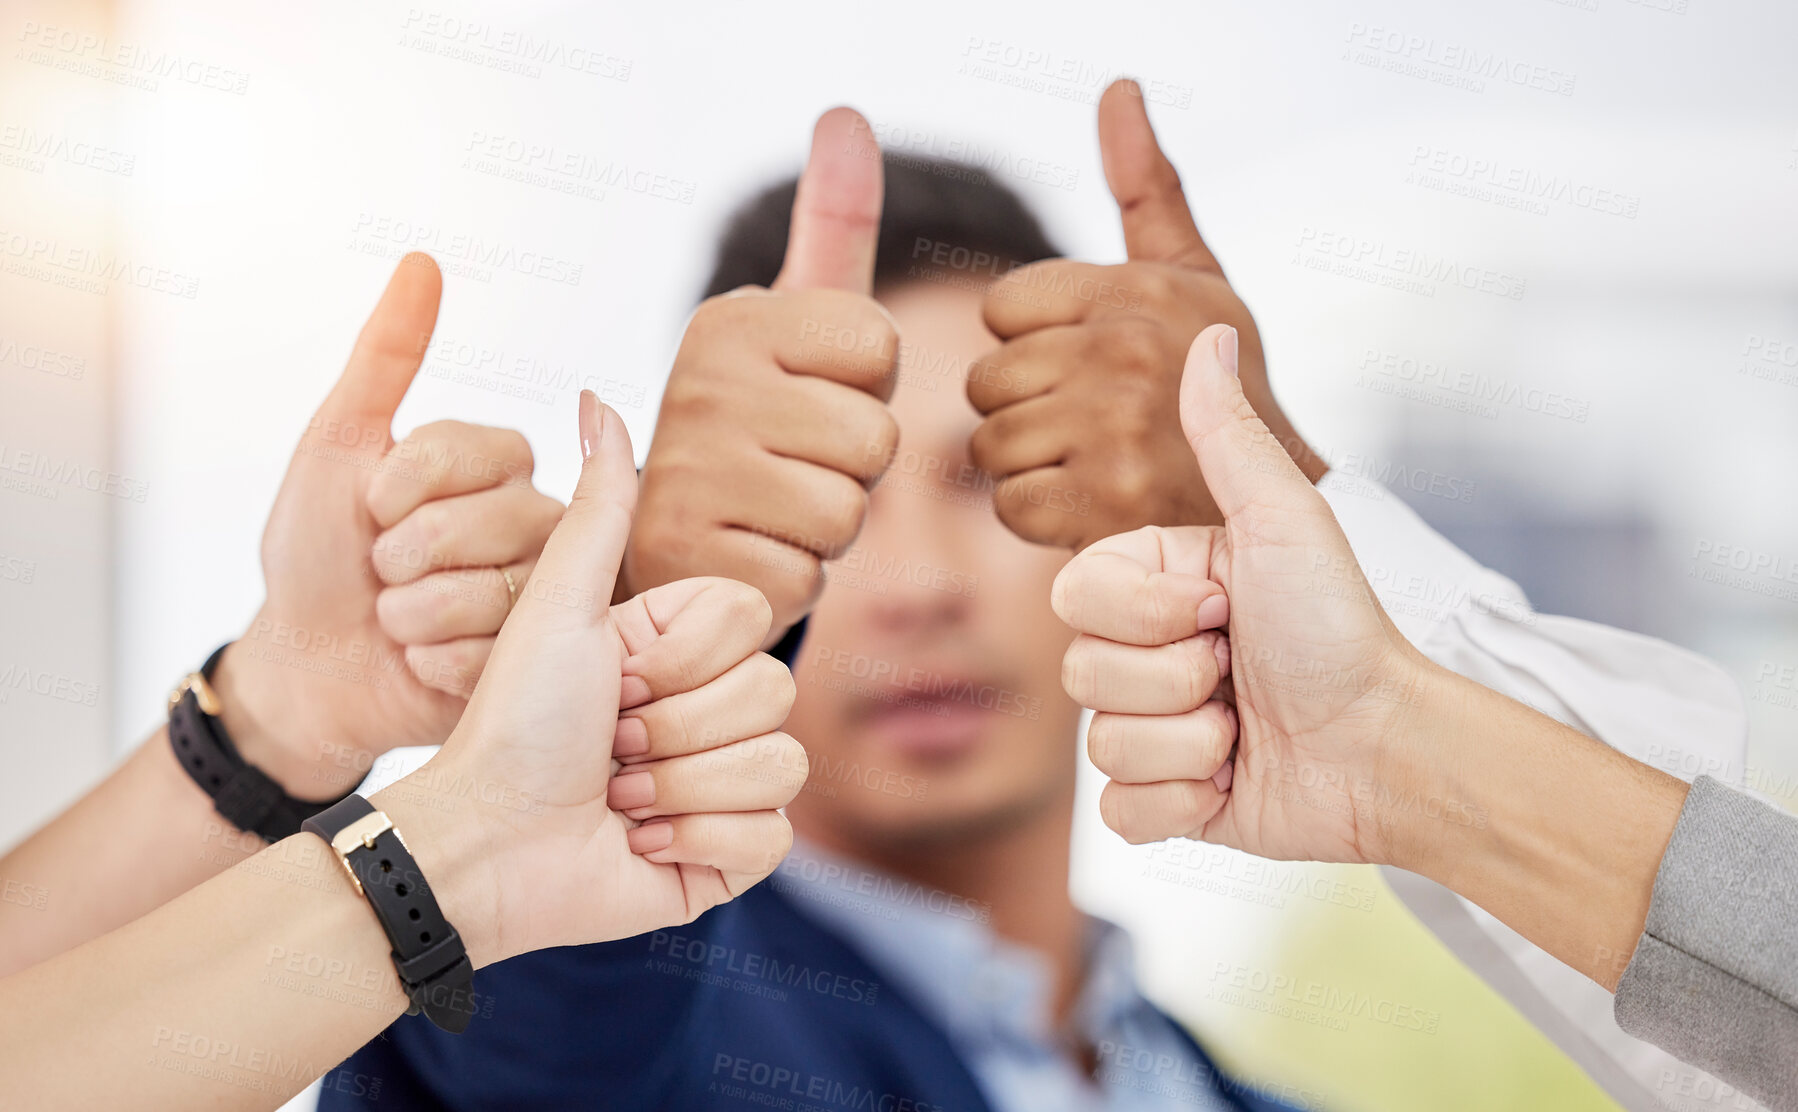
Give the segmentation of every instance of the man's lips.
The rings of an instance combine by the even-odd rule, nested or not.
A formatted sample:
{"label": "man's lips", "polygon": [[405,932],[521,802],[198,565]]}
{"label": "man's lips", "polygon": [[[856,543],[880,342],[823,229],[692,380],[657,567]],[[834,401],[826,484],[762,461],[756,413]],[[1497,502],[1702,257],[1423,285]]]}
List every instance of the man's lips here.
{"label": "man's lips", "polygon": [[910,697],[865,716],[862,732],[874,744],[912,759],[943,760],[962,756],[976,747],[990,724],[993,713],[972,704],[953,700]]}
{"label": "man's lips", "polygon": [[940,671],[920,668],[911,674],[924,678],[919,684],[885,685],[862,694],[863,703],[855,715],[858,726],[872,742],[913,758],[935,760],[959,757],[976,747],[998,713],[993,693],[1006,690],[1000,685],[966,672]]}

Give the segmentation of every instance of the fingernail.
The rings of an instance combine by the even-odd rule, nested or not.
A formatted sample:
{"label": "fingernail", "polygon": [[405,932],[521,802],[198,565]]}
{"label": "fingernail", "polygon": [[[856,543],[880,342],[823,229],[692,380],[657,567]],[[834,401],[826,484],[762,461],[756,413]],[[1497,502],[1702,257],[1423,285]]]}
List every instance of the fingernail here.
{"label": "fingernail", "polygon": [[1239,337],[1235,327],[1226,326],[1217,339],[1217,350],[1219,359],[1224,368],[1234,377],[1239,377],[1238,358]]}
{"label": "fingernail", "polygon": [[647,680],[640,675],[621,675],[620,688],[620,709],[629,709],[650,701],[652,693]]}
{"label": "fingernail", "polygon": [[1200,630],[1215,629],[1224,625],[1228,615],[1229,607],[1227,596],[1220,593],[1208,597],[1199,604],[1195,612]]}
{"label": "fingernail", "polygon": [[668,848],[674,840],[674,831],[671,823],[664,821],[640,825],[627,832],[627,842],[632,852],[641,855],[655,852]]}
{"label": "fingernail", "polygon": [[1231,674],[1232,652],[1230,638],[1226,635],[1219,637],[1213,646],[1214,652],[1218,667],[1219,680]]}
{"label": "fingernail", "polygon": [[646,725],[640,717],[628,716],[617,719],[612,752],[615,757],[638,756],[649,752],[649,738]]}
{"label": "fingernail", "polygon": [[1125,78],[1120,82],[1121,90],[1125,93],[1129,95],[1140,99],[1143,95],[1139,84],[1135,79]]}
{"label": "fingernail", "polygon": [[609,807],[619,811],[628,811],[653,805],[657,796],[653,774],[646,772],[635,772],[616,777],[612,780],[608,796]]}
{"label": "fingernail", "polygon": [[590,459],[598,447],[603,437],[603,425],[597,396],[590,390],[584,389],[580,392],[578,419],[583,462]]}
{"label": "fingernail", "polygon": [[1215,773],[1212,779],[1219,792],[1228,791],[1233,780],[1233,761],[1228,761]]}

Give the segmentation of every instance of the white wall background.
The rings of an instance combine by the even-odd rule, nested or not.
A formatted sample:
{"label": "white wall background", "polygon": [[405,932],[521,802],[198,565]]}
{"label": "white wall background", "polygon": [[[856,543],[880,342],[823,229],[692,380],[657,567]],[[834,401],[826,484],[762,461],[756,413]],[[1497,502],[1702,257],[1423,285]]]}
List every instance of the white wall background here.
{"label": "white wall background", "polygon": [[[137,161],[112,215],[121,251],[198,281],[194,298],[117,289],[114,469],[148,484],[149,499],[112,510],[110,738],[120,750],[152,728],[170,679],[241,628],[258,602],[257,537],[295,436],[331,381],[399,252],[431,249],[450,271],[438,336],[542,362],[551,379],[616,379],[645,387],[646,404],[624,414],[640,446],[648,440],[661,382],[723,216],[748,190],[799,167],[816,112],[846,101],[920,154],[963,142],[1007,165],[1046,163],[1074,188],[1018,184],[1071,254],[1120,258],[1122,241],[1098,165],[1091,103],[1111,75],[1163,83],[1152,113],[1212,244],[1261,323],[1277,391],[1303,432],[1333,453],[1359,452],[1476,484],[1470,504],[1416,497],[1419,510],[1553,608],[1663,635],[1723,661],[1750,694],[1757,782],[1788,808],[1798,802],[1798,697],[1777,676],[1798,663],[1798,585],[1753,571],[1735,588],[1692,577],[1695,553],[1740,549],[1798,575],[1798,226],[1798,8],[1778,0],[1527,0],[1478,7],[1399,0],[1155,3],[662,4],[323,2],[297,9],[238,3],[124,0],[111,34],[248,75],[241,93],[164,80],[156,90],[111,89],[118,141]],[[1129,885],[1126,850],[1087,828],[1076,887],[1090,902],[1149,927],[1144,947],[1165,974],[1197,940],[1249,945],[1273,920],[1236,902]],[[573,387],[508,396],[499,377],[464,383],[426,371],[401,412],[403,426],[447,416],[522,427],[537,448],[540,487],[564,495],[574,476]],[[691,204],[614,188],[583,198],[468,167],[475,136],[499,136],[691,182]],[[1303,265],[1321,242],[1359,244],[1377,256],[1420,250],[1524,282],[1521,300],[1441,285],[1410,293]],[[1563,394],[1587,419],[1570,421],[1505,403],[1484,414],[1456,414],[1450,390],[1398,397],[1367,352],[1474,372],[1501,386]],[[1522,211],[1503,188],[1470,198],[1415,178],[1434,153],[1605,191],[1597,206],[1562,199]],[[457,236],[514,246],[581,265],[578,285],[503,272],[456,275]],[[1485,78],[1480,89],[1440,84],[1447,51],[1490,53],[1572,84],[1570,96]],[[499,40],[514,31],[559,50],[597,52],[613,77],[539,63],[508,73]],[[8,616],[0,642],[6,659],[30,653],[46,633]],[[24,511],[0,490],[9,532]]]}

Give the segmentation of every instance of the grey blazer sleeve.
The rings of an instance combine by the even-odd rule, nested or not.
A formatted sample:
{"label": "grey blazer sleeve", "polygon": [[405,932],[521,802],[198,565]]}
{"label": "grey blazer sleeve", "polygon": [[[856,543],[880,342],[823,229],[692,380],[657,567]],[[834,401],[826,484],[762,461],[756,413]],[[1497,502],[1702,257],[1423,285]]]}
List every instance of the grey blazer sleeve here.
{"label": "grey blazer sleeve", "polygon": [[1692,786],[1659,869],[1643,935],[1615,996],[1615,1016],[1621,1028],[1724,1080],[1773,1109],[1798,1109],[1798,819],[1701,775]]}

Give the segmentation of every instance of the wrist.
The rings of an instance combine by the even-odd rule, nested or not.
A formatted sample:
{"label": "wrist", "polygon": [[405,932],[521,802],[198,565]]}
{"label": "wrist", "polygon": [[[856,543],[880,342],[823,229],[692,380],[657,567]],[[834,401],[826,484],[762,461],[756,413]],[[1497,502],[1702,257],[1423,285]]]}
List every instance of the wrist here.
{"label": "wrist", "polygon": [[1395,866],[1448,884],[1444,873],[1466,858],[1467,842],[1489,826],[1490,816],[1475,787],[1483,754],[1473,742],[1477,738],[1476,683],[1418,656],[1405,703],[1381,737],[1379,786],[1386,799],[1378,826],[1380,836],[1369,859],[1375,863]]}
{"label": "wrist", "polygon": [[413,855],[444,916],[461,938],[471,963],[476,969],[514,955],[506,949],[506,934],[500,929],[498,875],[499,839],[494,836],[485,816],[473,813],[480,805],[469,793],[451,790],[449,786],[467,783],[463,776],[443,766],[442,758],[434,758],[426,766],[370,797],[370,803],[387,814]]}
{"label": "wrist", "polygon": [[254,655],[253,648],[241,639],[227,647],[209,681],[220,702],[219,720],[243,759],[276,781],[290,795],[300,799],[329,799],[347,792],[360,782],[369,766],[369,756],[340,747],[341,761],[326,761],[323,743],[329,733],[307,724],[315,717],[278,673],[280,666],[267,664]]}
{"label": "wrist", "polygon": [[1687,785],[1624,756],[1607,745],[1470,680],[1436,668],[1444,681],[1429,685],[1399,748],[1419,800],[1386,861],[1423,875],[1487,910],[1526,938],[1605,987],[1613,989],[1642,931],[1658,866],[1681,810]]}

